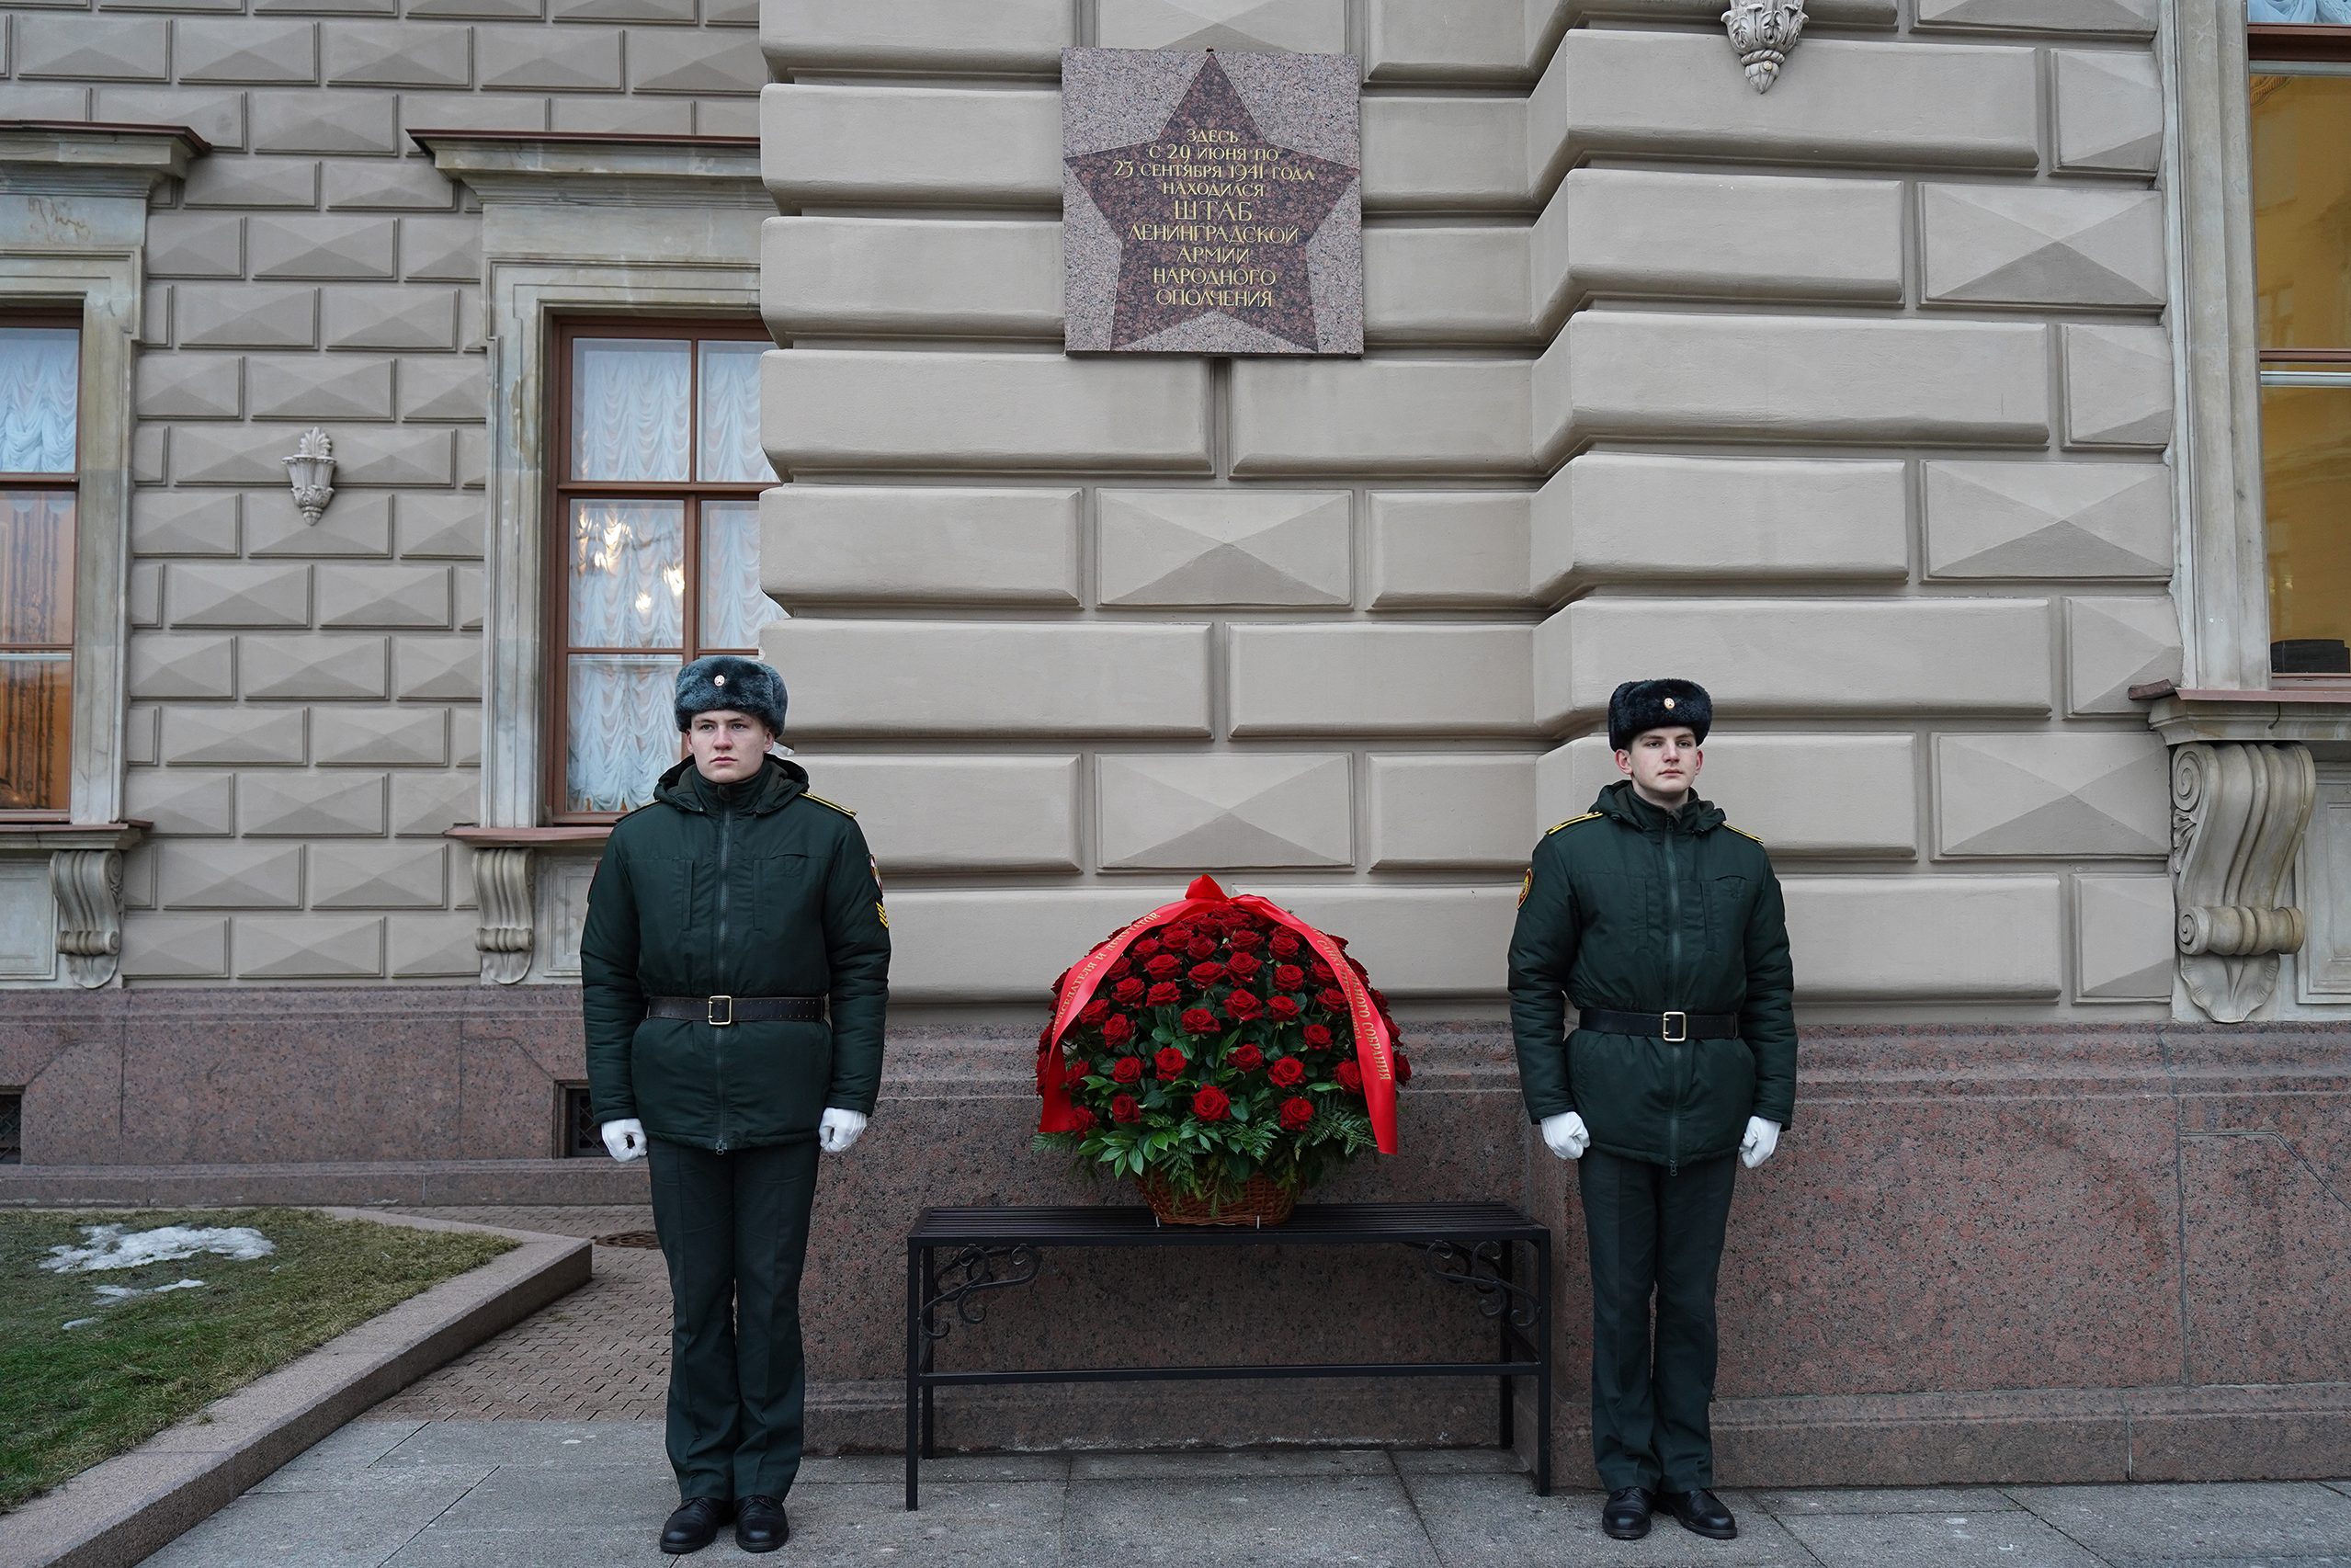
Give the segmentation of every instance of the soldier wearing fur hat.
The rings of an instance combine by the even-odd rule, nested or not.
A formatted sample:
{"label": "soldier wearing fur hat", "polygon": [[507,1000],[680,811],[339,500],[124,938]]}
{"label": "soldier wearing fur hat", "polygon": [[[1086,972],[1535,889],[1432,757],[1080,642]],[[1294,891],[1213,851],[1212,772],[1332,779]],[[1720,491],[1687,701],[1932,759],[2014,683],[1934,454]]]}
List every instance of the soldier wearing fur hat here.
{"label": "soldier wearing fur hat", "polygon": [[[1596,1468],[1607,1490],[1602,1528],[1619,1540],[1645,1536],[1654,1508],[1709,1538],[1733,1539],[1737,1522],[1715,1495],[1709,1417],[1717,1359],[1715,1290],[1735,1171],[1767,1160],[1792,1115],[1797,1051],[1789,953],[1781,892],[1764,846],[1694,791],[1713,713],[1708,693],[1688,680],[1655,679],[1621,684],[1609,701],[1609,741],[1624,779],[1605,788],[1590,812],[1553,826],[1535,848],[1508,956],[1512,1020],[1525,1104],[1549,1148],[1578,1165],[1594,1295],[1593,1437]],[[1565,1004],[1578,1009],[1574,1031],[1565,1028]]]}
{"label": "soldier wearing fur hat", "polygon": [[819,1153],[845,1153],[864,1131],[876,1101],[882,1052],[890,941],[877,869],[851,812],[808,792],[806,770],[768,752],[784,727],[787,691],[776,670],[750,659],[719,654],[688,664],[678,676],[674,713],[689,756],[660,777],[651,802],[616,823],[591,887],[581,948],[587,1062],[594,1112],[614,1159],[650,1155],[652,1200],[675,1303],[666,1445],[682,1495],[659,1540],[669,1554],[698,1551],[731,1517],[744,1551],[775,1551],[789,1535],[783,1506],[801,1457],[804,1370],[798,1299]]}

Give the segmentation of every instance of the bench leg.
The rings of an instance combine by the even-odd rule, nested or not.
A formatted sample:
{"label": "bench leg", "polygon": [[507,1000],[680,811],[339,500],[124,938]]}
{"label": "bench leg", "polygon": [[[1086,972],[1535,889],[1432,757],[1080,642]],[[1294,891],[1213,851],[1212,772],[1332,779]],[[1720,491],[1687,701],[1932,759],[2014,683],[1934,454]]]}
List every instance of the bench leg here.
{"label": "bench leg", "polygon": [[906,1510],[913,1511],[918,1508],[919,1402],[923,1393],[920,1376],[926,1349],[924,1274],[918,1247],[910,1241],[907,1251],[907,1293],[904,1473]]}
{"label": "bench leg", "polygon": [[[1505,1375],[1499,1379],[1499,1446],[1506,1450],[1515,1449],[1515,1378]],[[1505,1292],[1505,1312],[1500,1314],[1498,1332],[1498,1358],[1505,1362],[1515,1358],[1509,1294]],[[1505,1285],[1514,1282],[1516,1244],[1505,1240],[1502,1244],[1497,1272]]]}
{"label": "bench leg", "polygon": [[1549,1233],[1546,1230],[1537,1244],[1537,1266],[1539,1272],[1537,1283],[1538,1312],[1536,1341],[1539,1369],[1534,1415],[1537,1424],[1537,1490],[1539,1496],[1550,1496],[1552,1491],[1553,1375],[1555,1335],[1552,1316],[1552,1291],[1553,1273]]}

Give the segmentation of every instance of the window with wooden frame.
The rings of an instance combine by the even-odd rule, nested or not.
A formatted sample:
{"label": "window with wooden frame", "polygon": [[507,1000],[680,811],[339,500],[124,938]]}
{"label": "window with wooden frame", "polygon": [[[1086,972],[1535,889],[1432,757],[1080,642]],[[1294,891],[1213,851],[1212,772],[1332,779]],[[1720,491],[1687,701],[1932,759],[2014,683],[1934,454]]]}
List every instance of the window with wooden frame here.
{"label": "window with wooden frame", "polygon": [[775,480],[758,440],[757,363],[768,343],[756,322],[636,319],[622,322],[583,320],[558,323],[550,452],[549,649],[549,818],[558,824],[602,821],[648,801],[658,775],[681,755],[672,708],[676,676],[685,660],[717,652],[755,655],[759,629],[782,614],[759,590],[757,493]]}
{"label": "window with wooden frame", "polygon": [[70,805],[74,581],[78,494],[80,332],[74,315],[0,314],[0,816],[63,819]]}
{"label": "window with wooden frame", "polygon": [[2277,680],[2351,679],[2351,0],[2249,0],[2255,294],[2272,676]]}

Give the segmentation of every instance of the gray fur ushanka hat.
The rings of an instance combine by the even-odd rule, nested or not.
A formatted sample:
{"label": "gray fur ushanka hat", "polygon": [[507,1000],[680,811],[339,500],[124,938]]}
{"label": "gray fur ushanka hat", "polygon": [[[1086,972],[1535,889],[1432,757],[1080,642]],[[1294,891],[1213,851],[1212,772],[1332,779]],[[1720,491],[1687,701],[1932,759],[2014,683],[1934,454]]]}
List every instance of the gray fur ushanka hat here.
{"label": "gray fur ushanka hat", "polygon": [[1674,677],[1620,683],[1611,696],[1608,711],[1609,744],[1613,751],[1628,750],[1635,737],[1647,730],[1674,726],[1687,726],[1701,744],[1709,731],[1712,713],[1710,698],[1705,688],[1694,682]]}
{"label": "gray fur ushanka hat", "polygon": [[714,654],[697,659],[681,669],[676,686],[675,716],[680,732],[689,729],[696,714],[724,710],[742,712],[762,721],[773,734],[780,736],[785,727],[788,695],[782,676],[774,668],[755,660],[730,654]]}

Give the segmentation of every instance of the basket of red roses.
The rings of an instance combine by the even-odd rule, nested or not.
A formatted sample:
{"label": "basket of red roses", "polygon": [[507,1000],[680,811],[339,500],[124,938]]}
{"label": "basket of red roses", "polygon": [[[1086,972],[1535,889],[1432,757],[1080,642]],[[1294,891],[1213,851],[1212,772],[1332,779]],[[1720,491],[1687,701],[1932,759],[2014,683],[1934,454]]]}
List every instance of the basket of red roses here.
{"label": "basket of red roses", "polygon": [[1338,939],[1258,897],[1229,897],[1205,876],[1179,902],[1153,911],[1105,939],[1055,983],[1053,1019],[1041,1036],[1037,1081],[1044,1103],[1037,1146],[1072,1152],[1084,1168],[1134,1179],[1162,1223],[1267,1224],[1287,1219],[1300,1193],[1364,1150],[1395,1151],[1394,1090],[1411,1076],[1383,998]]}

